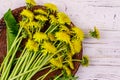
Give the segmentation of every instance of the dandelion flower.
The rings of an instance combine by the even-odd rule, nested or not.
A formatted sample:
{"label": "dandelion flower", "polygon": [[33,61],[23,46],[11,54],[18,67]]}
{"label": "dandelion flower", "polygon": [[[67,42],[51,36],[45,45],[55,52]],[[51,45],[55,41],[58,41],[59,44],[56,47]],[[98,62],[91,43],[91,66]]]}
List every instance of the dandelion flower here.
{"label": "dandelion flower", "polygon": [[67,33],[63,32],[56,32],[55,36],[57,40],[63,41],[67,43],[69,43],[70,39],[70,37]]}
{"label": "dandelion flower", "polygon": [[68,57],[67,61],[71,69],[74,69],[74,66],[72,60],[72,55],[68,54],[67,57]]}
{"label": "dandelion flower", "polygon": [[34,40],[38,42],[41,42],[43,40],[48,40],[48,38],[46,34],[41,32],[36,32],[33,36]]}
{"label": "dandelion flower", "polygon": [[20,27],[22,27],[26,30],[28,35],[29,35],[30,39],[32,36],[32,35],[29,29],[30,27],[28,25],[29,23],[24,21],[20,21],[19,23]]}
{"label": "dandelion flower", "polygon": [[47,12],[42,9],[36,9],[38,10],[34,10],[34,14],[35,13],[41,14],[47,16],[49,14]]}
{"label": "dandelion flower", "polygon": [[34,15],[32,11],[25,9],[19,14],[26,17],[28,18],[28,19],[32,21],[34,19]]}
{"label": "dandelion flower", "polygon": [[33,21],[30,23],[30,25],[35,27],[36,28],[40,28],[41,26],[39,22]]}
{"label": "dandelion flower", "polygon": [[59,12],[58,14],[57,12],[58,22],[61,24],[66,24],[64,23],[69,24],[71,23],[71,22],[70,18],[64,13],[63,12]]}
{"label": "dandelion flower", "polygon": [[94,26],[94,31],[90,31],[89,34],[90,32],[90,36],[94,37],[92,38],[100,39],[100,34],[99,30],[95,27]]}
{"label": "dandelion flower", "polygon": [[55,66],[61,69],[62,67],[63,66],[61,61],[53,58],[51,60],[50,58],[50,63]]}
{"label": "dandelion flower", "polygon": [[70,50],[73,56],[75,53],[74,47],[70,41],[69,42]]}
{"label": "dandelion flower", "polygon": [[32,21],[28,21],[30,22],[26,23],[26,27],[30,27],[28,28],[33,29],[34,27],[37,28],[41,26],[38,22]]}
{"label": "dandelion flower", "polygon": [[55,41],[55,36],[53,34],[49,33],[48,32],[48,36],[51,41]]}
{"label": "dandelion flower", "polygon": [[36,14],[35,19],[42,21],[47,21],[48,19],[46,16],[42,15],[37,15]]}
{"label": "dandelion flower", "polygon": [[28,50],[37,52],[38,50],[39,45],[34,41],[30,39],[29,38],[26,44],[26,47]]}
{"label": "dandelion flower", "polygon": [[63,65],[63,68],[66,72],[69,77],[71,74],[71,70],[65,65]]}
{"label": "dandelion flower", "polygon": [[76,53],[79,53],[81,50],[81,41],[79,40],[74,40],[72,41],[72,45],[74,49],[75,54]]}
{"label": "dandelion flower", "polygon": [[19,21],[19,23],[20,27],[24,27],[25,29],[26,26],[26,22],[24,21]]}
{"label": "dandelion flower", "polygon": [[82,66],[87,67],[89,64],[89,57],[88,56],[84,56],[83,55],[82,60],[81,62]]}
{"label": "dandelion flower", "polygon": [[49,10],[52,11],[57,11],[58,9],[56,5],[49,3],[47,3],[43,5]]}
{"label": "dandelion flower", "polygon": [[49,42],[44,42],[41,47],[44,49],[43,52],[48,53],[56,53],[57,50],[54,45],[53,45]]}
{"label": "dandelion flower", "polygon": [[51,15],[49,16],[51,24],[59,22],[57,20],[57,19],[54,15]]}
{"label": "dandelion flower", "polygon": [[72,33],[74,33],[78,40],[79,38],[82,42],[84,38],[84,34],[82,30],[77,27],[73,27],[72,29]]}
{"label": "dandelion flower", "polygon": [[36,2],[33,0],[26,0],[26,3],[32,5],[32,6],[36,5]]}
{"label": "dandelion flower", "polygon": [[60,31],[64,31],[69,34],[70,34],[70,31],[68,27],[64,25],[60,25]]}

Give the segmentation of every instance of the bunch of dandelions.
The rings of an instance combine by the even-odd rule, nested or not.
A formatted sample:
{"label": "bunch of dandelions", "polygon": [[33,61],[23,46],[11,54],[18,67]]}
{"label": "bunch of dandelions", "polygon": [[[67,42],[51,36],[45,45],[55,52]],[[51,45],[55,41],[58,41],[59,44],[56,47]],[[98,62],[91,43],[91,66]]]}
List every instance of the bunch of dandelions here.
{"label": "bunch of dandelions", "polygon": [[[35,2],[30,0],[26,0],[27,6],[27,8],[23,10],[20,14],[22,17],[22,19],[19,23],[20,34],[24,35],[26,39],[26,41],[24,41],[25,45],[23,45],[22,50],[20,55],[17,59],[15,63],[14,64],[15,56],[16,55],[14,55],[10,65],[15,67],[10,71],[9,64],[8,66],[6,65],[8,67],[6,71],[4,68],[5,73],[2,74],[1,79],[2,80],[30,80],[36,73],[45,69],[50,68],[50,70],[45,74],[44,74],[37,79],[43,80],[49,73],[59,69],[64,70],[67,75],[67,76],[71,76],[71,70],[75,69],[74,68],[73,62],[75,61],[79,61],[84,66],[88,66],[89,62],[88,57],[83,57],[83,59],[81,60],[73,59],[73,56],[81,51],[82,46],[81,42],[82,42],[84,38],[84,34],[82,30],[75,26],[71,26],[71,22],[69,18],[65,13],[61,12],[58,11],[57,7],[53,4],[47,3],[49,4],[44,4],[45,8],[46,9],[41,8],[31,11],[31,8],[36,4]],[[16,54],[19,46],[20,47],[21,47],[20,44],[23,39],[22,36],[18,36],[17,39],[21,38],[20,39],[20,41],[16,42],[17,46],[17,50],[13,53]],[[62,73],[55,79],[56,79],[63,75]],[[7,70],[9,70],[9,73],[7,73]]]}

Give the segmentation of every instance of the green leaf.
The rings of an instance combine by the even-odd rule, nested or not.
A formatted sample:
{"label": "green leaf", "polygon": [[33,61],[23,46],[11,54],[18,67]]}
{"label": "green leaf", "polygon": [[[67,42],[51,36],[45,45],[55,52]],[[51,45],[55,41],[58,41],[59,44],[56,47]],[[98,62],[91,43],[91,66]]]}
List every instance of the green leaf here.
{"label": "green leaf", "polygon": [[18,31],[18,27],[17,22],[14,17],[10,8],[5,14],[4,16],[4,20],[6,24],[7,30],[7,53],[9,51],[14,40],[17,35]]}
{"label": "green leaf", "polygon": [[63,75],[60,77],[56,79],[56,77],[58,77],[57,75],[54,80],[78,80],[78,77],[72,75],[70,76],[67,75],[65,71],[62,71]]}

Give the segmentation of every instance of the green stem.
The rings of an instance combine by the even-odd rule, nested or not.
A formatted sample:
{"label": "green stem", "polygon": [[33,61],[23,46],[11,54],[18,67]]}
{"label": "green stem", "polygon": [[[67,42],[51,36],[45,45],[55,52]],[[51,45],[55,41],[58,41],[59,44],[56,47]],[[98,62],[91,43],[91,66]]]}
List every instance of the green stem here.
{"label": "green stem", "polygon": [[31,77],[35,74],[44,66],[43,62],[45,61],[46,56],[41,57],[41,58],[40,62],[39,59],[36,63],[36,67],[38,64],[39,68],[38,69],[28,75],[26,79],[28,80],[32,78]]}
{"label": "green stem", "polygon": [[63,42],[61,40],[60,42],[57,46],[57,48],[59,48]]}
{"label": "green stem", "polygon": [[53,27],[53,29],[48,32],[51,33],[60,25],[55,25],[57,26]]}
{"label": "green stem", "polygon": [[[44,53],[43,56],[45,57],[39,58],[40,60],[41,61],[37,60],[37,61],[35,65],[35,66],[40,65],[38,69],[32,70],[34,71],[29,72],[30,74],[29,76],[29,73],[27,77],[20,78],[22,79],[19,80],[27,79],[27,80],[31,79],[32,76],[37,72],[41,70],[44,65],[48,63],[48,61],[56,54],[54,54],[50,56],[51,55],[47,56],[44,56]],[[67,49],[65,48],[58,50],[56,53],[60,52],[62,50]],[[26,73],[27,74],[25,71],[24,74]],[[16,78],[11,78],[14,79]],[[38,63],[39,63],[39,64],[38,65]],[[34,66],[33,67],[34,69]],[[20,75],[19,74],[19,76],[20,76]]]}
{"label": "green stem", "polygon": [[[13,77],[8,80],[13,80],[19,78],[17,77],[24,76],[26,74],[31,72],[39,68],[39,67],[40,66],[36,67],[25,72]],[[45,69],[50,68],[52,66],[48,66],[43,68],[42,68],[38,71],[41,71]],[[28,80],[28,79],[27,78],[27,80]]]}
{"label": "green stem", "polygon": [[[36,53],[37,52],[33,53],[34,54],[30,56],[32,57],[28,59],[31,59],[27,61],[29,61],[24,70],[25,73],[28,69],[29,70],[30,67],[34,60],[35,58],[36,60]],[[24,75],[24,76],[20,78],[23,80],[22,78],[24,78],[28,75]],[[31,52],[30,54],[32,54]]]}
{"label": "green stem", "polygon": [[57,44],[57,39],[53,44],[55,47],[56,42]]}
{"label": "green stem", "polygon": [[[72,59],[72,61],[77,62],[82,62],[82,60],[76,59]],[[68,62],[69,61],[64,61],[63,64]]]}
{"label": "green stem", "polygon": [[[29,57],[26,63],[27,63],[25,68],[26,68],[30,61],[33,55],[32,54],[31,52],[29,55]],[[23,80],[25,79],[26,75],[26,73],[23,77],[22,75],[21,78],[19,78]],[[24,70],[23,73],[25,72]],[[23,79],[23,78],[24,78],[24,79]]]}
{"label": "green stem", "polygon": [[[9,63],[8,66],[6,66],[6,69],[5,71],[4,74],[2,74],[1,78],[2,80],[7,80],[9,74],[10,74],[10,71],[13,63],[15,55],[22,40],[22,38],[19,39],[16,42],[18,42],[18,45],[16,47],[15,51],[13,53],[11,57],[10,61]],[[19,41],[19,42],[18,41]]]}
{"label": "green stem", "polygon": [[57,80],[59,78],[64,74],[62,73],[60,74],[55,78],[52,80]]}
{"label": "green stem", "polygon": [[34,72],[31,74],[27,80],[31,79],[31,78],[35,73],[39,71],[40,68],[42,68],[45,64],[49,62],[49,61],[53,56],[61,51],[67,49],[65,48],[58,50],[55,54],[51,55],[48,55],[43,61],[40,65],[41,65],[39,69]]}
{"label": "green stem", "polygon": [[46,31],[44,32],[46,33],[50,32],[49,31],[53,26],[54,25],[50,25]]}
{"label": "green stem", "polygon": [[[18,38],[22,30],[22,28],[20,28],[18,33],[14,41],[13,42],[13,43],[9,51],[6,56],[1,65],[1,69],[0,72],[3,72],[2,75],[4,73],[8,64],[10,57],[12,54],[13,49],[17,42],[16,41]],[[1,71],[1,70],[2,70],[3,71]]]}
{"label": "green stem", "polygon": [[[26,67],[24,71],[27,71],[36,57],[36,53],[37,52],[33,53],[33,55],[31,59]],[[31,54],[32,54],[32,53],[31,52]]]}
{"label": "green stem", "polygon": [[51,33],[60,25],[58,24],[54,25],[56,24],[51,24],[49,28],[45,31],[46,35],[47,33]]}
{"label": "green stem", "polygon": [[15,67],[12,72],[10,76],[10,78],[14,76],[20,71],[21,67],[21,66],[26,58],[27,54],[26,52],[26,55],[25,55],[21,58],[19,63],[16,65],[15,66]]}
{"label": "green stem", "polygon": [[37,64],[38,60],[40,63],[40,61],[43,56],[42,54],[41,56],[41,53],[37,53],[40,55],[37,55],[37,58],[36,58],[31,66],[31,68],[34,67],[36,67],[38,63]]}
{"label": "green stem", "polygon": [[[40,64],[42,61],[43,59],[44,61],[44,56],[42,54],[37,61],[36,61],[34,65],[30,65],[34,67],[33,68],[37,66],[39,66],[38,63]],[[21,79],[20,80],[26,79],[29,78],[29,75],[30,77],[33,72],[30,73],[26,76],[21,77]]]}
{"label": "green stem", "polygon": [[[16,70],[17,68],[17,66],[18,68],[21,62],[24,57],[25,56],[23,56],[26,51],[26,48],[24,48],[19,58],[18,59],[17,63],[15,65],[14,69],[12,71],[12,73],[11,73],[9,78],[11,78]],[[26,52],[26,54],[27,54],[27,53]]]}
{"label": "green stem", "polygon": [[28,78],[25,79],[30,80],[32,76],[36,74],[43,66],[47,63],[50,56],[51,55],[48,55],[44,57],[43,58],[39,64],[40,65],[38,69],[30,75],[29,74]]}
{"label": "green stem", "polygon": [[56,70],[57,70],[57,68],[55,69],[51,69],[45,74],[38,78],[37,80],[44,80],[47,76],[47,75]]}
{"label": "green stem", "polygon": [[82,62],[82,60],[76,59],[71,60],[73,61]]}
{"label": "green stem", "polygon": [[22,72],[24,71],[26,64],[27,66],[27,62],[29,58],[29,56],[26,56],[26,58],[22,66],[21,67],[20,72],[18,74],[24,73]]}

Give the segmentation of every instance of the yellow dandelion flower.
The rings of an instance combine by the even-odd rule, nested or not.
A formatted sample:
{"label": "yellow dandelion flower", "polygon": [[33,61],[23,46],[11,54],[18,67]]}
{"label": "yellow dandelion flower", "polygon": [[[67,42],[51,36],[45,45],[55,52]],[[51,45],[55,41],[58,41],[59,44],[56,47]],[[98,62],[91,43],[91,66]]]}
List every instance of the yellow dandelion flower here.
{"label": "yellow dandelion flower", "polygon": [[37,15],[36,14],[35,19],[42,21],[47,21],[48,19],[46,16],[42,15]]}
{"label": "yellow dandelion flower", "polygon": [[59,12],[58,14],[57,12],[58,22],[61,24],[66,24],[64,23],[69,24],[71,23],[71,22],[70,18],[64,13],[63,12]]}
{"label": "yellow dandelion flower", "polygon": [[55,41],[55,36],[53,34],[49,33],[48,32],[48,36],[51,41]]}
{"label": "yellow dandelion flower", "polygon": [[70,39],[70,36],[65,32],[56,32],[55,36],[57,40],[63,41],[67,43],[69,43]]}
{"label": "yellow dandelion flower", "polygon": [[51,3],[48,3],[44,4],[45,7],[51,11],[57,11],[58,10],[57,6]]}
{"label": "yellow dandelion flower", "polygon": [[98,29],[96,28],[98,27],[94,27],[94,31],[90,31],[90,36],[94,37],[92,38],[100,39],[100,33]]}
{"label": "yellow dandelion flower", "polygon": [[68,27],[64,25],[60,25],[60,31],[64,31],[69,34],[70,34],[70,31]]}
{"label": "yellow dandelion flower", "polygon": [[65,65],[63,65],[63,68],[66,72],[68,76],[71,76],[71,70]]}
{"label": "yellow dandelion flower", "polygon": [[36,2],[33,0],[26,0],[26,3],[34,6],[35,4],[36,6]]}
{"label": "yellow dandelion flower", "polygon": [[50,63],[55,66],[61,69],[62,67],[63,66],[61,61],[53,58],[51,60],[50,58]]}
{"label": "yellow dandelion flower", "polygon": [[38,50],[39,45],[34,41],[30,39],[29,38],[26,44],[26,47],[28,50],[37,52]]}
{"label": "yellow dandelion flower", "polygon": [[34,40],[38,42],[41,42],[43,40],[48,40],[48,38],[46,34],[41,32],[36,32],[33,36]]}
{"label": "yellow dandelion flower", "polygon": [[21,27],[26,27],[26,22],[24,21],[19,21],[20,28]]}
{"label": "yellow dandelion flower", "polygon": [[76,53],[79,53],[81,50],[81,41],[79,40],[74,40],[72,41],[72,45],[74,49],[75,54]]}
{"label": "yellow dandelion flower", "polygon": [[51,53],[55,53],[57,51],[56,47],[49,42],[44,42],[42,45],[43,50],[44,48],[43,52],[48,53],[46,52]]}
{"label": "yellow dandelion flower", "polygon": [[32,20],[31,25],[34,26],[36,28],[40,28],[41,26],[39,22],[33,21]]}
{"label": "yellow dandelion flower", "polygon": [[79,38],[82,42],[84,38],[84,33],[83,32],[80,28],[76,27],[72,27],[72,31],[75,35],[77,38],[78,40]]}
{"label": "yellow dandelion flower", "polygon": [[34,19],[34,15],[32,11],[26,9],[22,9],[24,10],[19,14],[26,17],[30,20],[32,21]]}
{"label": "yellow dandelion flower", "polygon": [[75,53],[75,51],[73,46],[71,42],[69,41],[70,50],[73,56]]}
{"label": "yellow dandelion flower", "polygon": [[74,66],[72,60],[72,55],[68,54],[67,57],[68,57],[67,61],[71,69],[74,69]]}
{"label": "yellow dandelion flower", "polygon": [[39,23],[34,21],[30,21],[25,25],[27,26],[32,29],[33,29],[33,27],[37,28],[39,25]]}
{"label": "yellow dandelion flower", "polygon": [[32,38],[32,34],[31,30],[33,30],[33,22],[32,24],[30,20],[30,22],[20,21],[19,22],[20,27],[23,27],[26,31],[29,36],[29,38]]}
{"label": "yellow dandelion flower", "polygon": [[43,14],[41,15],[46,15],[47,17],[48,14],[45,10],[41,9],[36,9],[38,10],[34,10],[34,13]]}
{"label": "yellow dandelion flower", "polygon": [[58,23],[57,19],[54,15],[50,15],[49,18],[50,18],[50,22],[53,24],[54,23]]}
{"label": "yellow dandelion flower", "polygon": [[19,23],[20,27],[22,27],[26,30],[28,35],[29,35],[30,39],[32,37],[32,33],[30,32],[28,24],[30,24],[24,21],[20,21]]}

